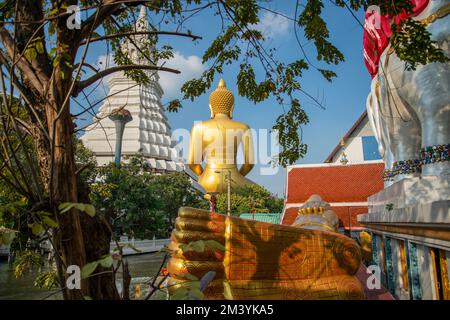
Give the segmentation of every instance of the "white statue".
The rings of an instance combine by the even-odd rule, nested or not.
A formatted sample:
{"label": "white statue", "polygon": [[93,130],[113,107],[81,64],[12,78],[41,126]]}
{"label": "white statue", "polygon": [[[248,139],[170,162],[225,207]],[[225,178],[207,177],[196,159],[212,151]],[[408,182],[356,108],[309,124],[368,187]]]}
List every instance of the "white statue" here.
{"label": "white statue", "polygon": [[[372,118],[371,123],[377,137],[386,165],[397,163],[398,174],[394,179],[399,180],[404,177],[403,173],[414,174],[416,165],[420,158],[422,175],[439,175],[450,174],[450,161],[448,161],[448,146],[450,142],[450,65],[446,63],[432,63],[417,66],[416,70],[407,71],[404,63],[389,46],[383,52],[378,64],[378,71],[374,78],[367,104],[368,113]],[[412,18],[424,23],[438,45],[446,55],[450,56],[449,40],[450,36],[450,1],[446,0],[429,1],[420,13]],[[434,148],[435,152],[429,152],[426,160],[420,156],[420,148]],[[392,159],[389,159],[389,150],[392,154]],[[408,164],[401,162],[410,160]]]}

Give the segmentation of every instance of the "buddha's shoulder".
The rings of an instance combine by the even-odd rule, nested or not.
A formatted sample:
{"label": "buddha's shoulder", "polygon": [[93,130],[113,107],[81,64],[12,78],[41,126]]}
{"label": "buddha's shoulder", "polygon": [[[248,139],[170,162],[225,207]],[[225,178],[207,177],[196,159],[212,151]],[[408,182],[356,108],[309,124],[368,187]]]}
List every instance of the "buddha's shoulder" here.
{"label": "buddha's shoulder", "polygon": [[241,129],[246,130],[251,128],[245,123],[237,121],[232,120],[233,123]]}
{"label": "buddha's shoulder", "polygon": [[196,123],[192,128],[192,130],[199,131],[199,130],[210,129],[217,129],[218,127],[218,123],[220,123],[220,128],[228,128],[232,129],[247,130],[251,128],[246,124],[242,122],[237,121],[230,119],[217,121],[215,118]]}
{"label": "buddha's shoulder", "polygon": [[249,129],[249,126],[246,124],[242,122],[231,119],[222,120],[217,120],[213,118],[213,119],[208,120],[203,122],[205,125],[209,125],[216,126],[217,123],[219,123],[227,125],[231,128],[245,129]]}

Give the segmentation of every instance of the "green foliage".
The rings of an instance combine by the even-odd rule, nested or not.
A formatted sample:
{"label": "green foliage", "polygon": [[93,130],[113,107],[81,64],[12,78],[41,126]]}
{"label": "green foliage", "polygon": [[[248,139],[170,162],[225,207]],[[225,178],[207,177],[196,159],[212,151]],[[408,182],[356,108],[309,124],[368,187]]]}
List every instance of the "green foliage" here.
{"label": "green foliage", "polygon": [[293,98],[291,108],[286,114],[281,115],[276,119],[276,123],[272,129],[277,132],[280,145],[284,145],[284,147],[278,156],[278,162],[283,166],[289,165],[305,155],[307,151],[307,145],[301,142],[301,136],[299,136],[298,131],[302,125],[308,124],[309,119],[305,111],[301,107],[299,101]]}
{"label": "green foliage", "polygon": [[59,283],[57,274],[56,270],[51,270],[53,271],[48,271],[39,273],[34,282],[34,286],[40,288],[49,290],[55,288],[59,286]]}
{"label": "green foliage", "polygon": [[150,173],[148,164],[142,156],[136,156],[131,158],[119,168],[112,165],[104,168],[100,168],[98,174],[103,177],[101,181],[91,185],[91,201],[100,212],[110,213],[113,219],[115,227],[123,232],[141,239],[150,239],[154,237],[167,237],[170,229],[177,215],[178,209],[183,206],[207,207],[207,203],[192,186],[188,176],[184,173],[168,173],[156,175]]}
{"label": "green foliage", "polygon": [[[437,48],[436,42],[431,39],[431,35],[423,24],[410,18],[402,21],[398,26],[393,23],[391,27],[393,34],[390,40],[393,47],[398,57],[404,61],[407,70],[415,70],[418,65],[423,65],[432,62],[436,62],[447,63],[449,60],[441,49]],[[385,1],[383,0],[369,0],[363,1],[351,0],[350,7],[355,11],[361,8],[366,8],[372,5],[379,6],[381,15],[387,15],[393,17],[401,13],[413,13],[414,6],[412,1],[408,0]],[[336,4],[342,7],[347,5],[345,1],[341,0],[337,0]]]}
{"label": "green foliage", "polygon": [[187,281],[183,283],[183,285],[176,289],[175,292],[171,295],[170,299],[173,300],[202,300],[204,297],[204,295],[200,289],[200,281],[196,280],[198,281]]}
{"label": "green foliage", "polygon": [[394,25],[391,28],[396,29],[391,40],[391,44],[399,58],[405,61],[407,70],[415,70],[418,65],[420,64],[424,65],[431,62],[438,62],[445,63],[449,61],[449,58],[436,46],[436,42],[431,40],[431,34],[424,25],[417,21],[410,19],[402,21],[398,27]]}
{"label": "green foliage", "polygon": [[87,184],[93,183],[97,174],[96,168],[98,165],[94,153],[89,149],[84,146],[83,142],[79,139],[75,139],[75,159],[78,172],[78,179]]}
{"label": "green foliage", "polygon": [[24,273],[28,271],[34,267],[41,267],[43,264],[43,259],[39,252],[27,249],[18,253],[14,262],[14,273],[16,278],[22,277]]}
{"label": "green foliage", "polygon": [[1,245],[5,245],[7,246],[11,244],[15,237],[17,231],[6,228],[2,226],[0,226],[0,247]]}
{"label": "green foliage", "polygon": [[62,214],[74,208],[87,214],[91,217],[94,217],[96,213],[95,207],[91,204],[77,203],[66,202],[59,205],[58,209],[60,210],[60,214]]}
{"label": "green foliage", "polygon": [[344,60],[344,56],[329,40],[329,31],[326,23],[321,16],[323,7],[324,7],[323,1],[317,0],[311,0],[306,2],[303,12],[299,15],[298,22],[299,26],[303,27],[305,36],[308,40],[313,40],[317,51],[317,61],[324,61],[329,64],[338,64]]}
{"label": "green foliage", "polygon": [[[274,213],[281,212],[283,208],[283,200],[271,194],[268,190],[261,186],[255,184],[241,187],[236,187],[232,189],[231,200],[231,214],[238,216],[242,213],[251,213],[253,207],[256,213]],[[216,198],[216,211],[225,214],[227,211],[227,194],[219,194]]]}
{"label": "green foliage", "polygon": [[88,263],[83,266],[81,270],[81,278],[84,279],[90,277],[93,273],[98,267],[99,266],[106,268],[110,268],[112,266],[113,262],[113,258],[111,254],[107,254],[103,256],[99,260]]}

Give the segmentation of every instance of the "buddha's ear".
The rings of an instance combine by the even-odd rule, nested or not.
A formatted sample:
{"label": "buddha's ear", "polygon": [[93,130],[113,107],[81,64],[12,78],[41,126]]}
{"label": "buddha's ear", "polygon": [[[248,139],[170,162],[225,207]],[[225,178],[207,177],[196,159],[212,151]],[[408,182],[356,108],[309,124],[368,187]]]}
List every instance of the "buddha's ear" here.
{"label": "buddha's ear", "polygon": [[210,104],[209,105],[210,113],[210,117],[211,119],[214,118],[214,113],[212,108]]}
{"label": "buddha's ear", "polygon": [[234,107],[234,103],[233,106],[232,106],[230,111],[229,112],[229,117],[231,120],[233,113]]}

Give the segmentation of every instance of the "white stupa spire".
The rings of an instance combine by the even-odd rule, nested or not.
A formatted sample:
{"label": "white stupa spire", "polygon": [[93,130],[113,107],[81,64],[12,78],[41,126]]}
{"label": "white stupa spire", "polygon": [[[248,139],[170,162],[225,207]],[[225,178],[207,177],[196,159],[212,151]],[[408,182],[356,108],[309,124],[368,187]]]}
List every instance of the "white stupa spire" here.
{"label": "white stupa spire", "polygon": [[[152,74],[149,85],[138,85],[132,80],[126,77],[122,72],[118,72],[108,81],[109,87],[108,98],[100,108],[93,123],[82,138],[85,145],[93,151],[96,156],[99,165],[107,164],[113,160],[116,140],[115,133],[115,125],[108,117],[112,110],[125,107],[131,113],[133,120],[126,125],[123,136],[122,155],[134,155],[142,152],[151,169],[159,172],[168,171],[183,171],[183,163],[179,159],[178,154],[172,145],[171,136],[171,128],[165,115],[161,102],[163,91],[159,83],[157,74]],[[122,50],[127,50],[132,61],[137,64],[150,64],[151,62],[143,58],[135,46],[142,50],[150,51],[148,47],[149,43],[147,35],[137,35],[132,37],[135,44],[126,39],[122,46]],[[148,30],[146,7],[142,5],[136,25],[136,30],[143,31]]]}
{"label": "white stupa spire", "polygon": [[147,13],[146,8],[143,4],[140,9],[139,15],[137,19],[135,29],[136,27],[136,31],[145,31],[149,30],[149,26],[147,17]]}

